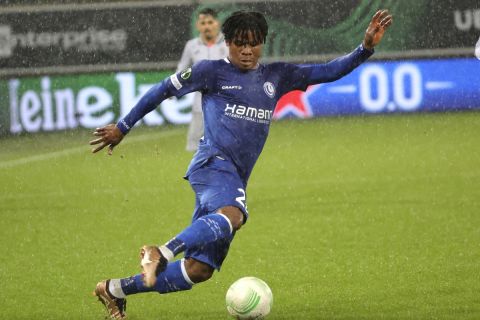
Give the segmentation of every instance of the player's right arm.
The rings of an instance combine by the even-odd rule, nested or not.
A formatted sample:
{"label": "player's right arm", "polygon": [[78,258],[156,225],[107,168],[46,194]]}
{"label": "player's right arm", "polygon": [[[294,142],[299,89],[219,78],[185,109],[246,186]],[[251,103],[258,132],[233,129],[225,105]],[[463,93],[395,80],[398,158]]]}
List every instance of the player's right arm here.
{"label": "player's right arm", "polygon": [[111,124],[96,129],[93,134],[98,138],[90,141],[90,145],[99,145],[92,149],[93,154],[108,146],[108,154],[112,154],[113,148],[121,142],[123,138],[139,120],[143,118],[148,113],[152,111],[163,101],[168,98],[173,96],[180,97],[188,93],[196,91],[207,91],[212,68],[210,66],[213,61],[201,61],[190,68],[172,75],[150,89],[131,110],[128,114],[117,122],[117,124]]}

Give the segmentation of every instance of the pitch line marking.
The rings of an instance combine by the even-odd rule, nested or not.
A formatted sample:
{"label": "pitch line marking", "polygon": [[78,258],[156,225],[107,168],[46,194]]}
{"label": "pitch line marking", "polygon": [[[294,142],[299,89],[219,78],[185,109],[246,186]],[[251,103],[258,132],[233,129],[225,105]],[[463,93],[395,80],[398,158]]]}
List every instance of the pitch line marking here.
{"label": "pitch line marking", "polygon": [[[91,146],[85,145],[86,146],[77,147],[35,155],[22,158],[0,162],[0,169],[9,168],[34,162],[46,160],[59,157],[66,156],[77,153],[89,151],[90,153]],[[156,138],[161,138],[183,134],[183,131],[173,130],[171,131],[162,132],[154,134],[146,134],[129,138],[122,142],[122,145],[137,142],[150,140]]]}

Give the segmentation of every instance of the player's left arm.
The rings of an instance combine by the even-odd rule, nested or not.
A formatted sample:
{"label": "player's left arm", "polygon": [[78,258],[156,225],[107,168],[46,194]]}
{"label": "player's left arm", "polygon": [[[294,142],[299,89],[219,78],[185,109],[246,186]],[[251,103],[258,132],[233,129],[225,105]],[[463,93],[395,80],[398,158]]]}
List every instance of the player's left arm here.
{"label": "player's left arm", "polygon": [[333,60],[324,64],[311,65],[310,68],[311,69],[307,80],[308,84],[314,84],[334,81],[339,79],[352,71],[371,56],[374,52],[374,47],[379,44],[387,28],[392,24],[393,18],[391,14],[389,14],[388,10],[380,10],[375,13],[370,22],[361,45],[352,52],[351,53]]}
{"label": "player's left arm", "polygon": [[380,43],[380,42],[383,37],[384,33],[387,29],[393,22],[393,17],[388,11],[387,9],[377,11],[370,22],[365,34],[364,39],[362,43],[363,47],[368,50],[372,50],[376,45]]}

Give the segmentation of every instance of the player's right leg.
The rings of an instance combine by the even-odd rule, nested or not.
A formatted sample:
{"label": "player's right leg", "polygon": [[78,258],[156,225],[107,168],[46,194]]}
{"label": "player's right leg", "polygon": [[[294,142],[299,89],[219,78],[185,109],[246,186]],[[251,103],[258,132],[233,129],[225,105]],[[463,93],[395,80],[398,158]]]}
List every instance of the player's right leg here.
{"label": "player's right leg", "polygon": [[162,294],[178,291],[189,290],[195,284],[206,281],[212,277],[215,269],[219,270],[223,262],[227,255],[233,237],[210,243],[200,248],[193,248],[185,251],[186,258],[168,263],[166,269],[157,276],[153,286],[146,286],[144,281],[145,275],[144,273],[121,279],[112,279],[108,280],[107,285],[104,291],[108,292],[108,296],[113,299],[125,299],[127,295],[155,291]]}
{"label": "player's right leg", "polygon": [[244,183],[238,174],[234,165],[230,162],[221,157],[212,157],[205,165],[190,173],[188,177],[190,183],[196,195],[197,200],[197,204],[201,209],[201,215],[194,215],[192,224],[160,248],[162,255],[170,261],[176,255],[188,249],[201,248],[212,242],[224,241],[224,239],[231,240],[234,234],[245,222],[248,216],[246,201],[246,196]]}
{"label": "player's right leg", "polygon": [[[152,246],[146,246],[142,248],[142,263],[143,273],[127,278],[110,280],[106,292],[111,293],[107,297],[121,301],[131,294],[154,291],[165,293],[191,289],[195,283],[207,280],[211,277],[214,269],[219,269],[228,252],[229,247],[234,235],[248,216],[246,209],[246,197],[243,184],[237,173],[228,172],[228,165],[220,163],[203,169],[189,178],[190,182],[197,196],[197,204],[192,224],[165,245],[160,248]],[[171,261],[176,254],[185,250],[185,259],[167,263],[167,259]],[[113,319],[123,319],[124,312],[118,317],[116,310],[106,307]],[[165,254],[161,251],[162,247],[168,249]],[[147,284],[144,279],[149,279]]]}
{"label": "player's right leg", "polygon": [[[160,273],[151,287],[145,286],[144,280],[145,274],[141,273],[130,277],[118,279],[111,279],[104,281],[98,283],[94,293],[106,308],[110,319],[126,319],[126,296],[134,294],[148,292],[157,292],[162,294],[179,291],[188,290],[195,284],[188,276],[185,259],[181,259],[173,262],[168,263],[164,271]],[[190,262],[187,267],[190,268],[191,264]]]}
{"label": "player's right leg", "polygon": [[[199,248],[204,248],[212,244],[215,251],[216,243],[225,244],[228,252],[228,245],[233,238],[234,233],[240,228],[249,215],[246,209],[246,196],[243,183],[238,174],[234,165],[230,162],[222,158],[213,157],[206,164],[190,174],[189,180],[196,195],[196,207],[192,224],[164,245],[158,248],[154,247],[151,250],[171,262],[175,256],[185,250],[186,258],[190,257],[188,253]],[[146,285],[151,287],[155,282],[157,275],[154,266],[148,270],[144,269]],[[207,260],[205,261],[192,254],[191,257],[217,268],[215,261]],[[155,264],[160,263],[157,259]]]}

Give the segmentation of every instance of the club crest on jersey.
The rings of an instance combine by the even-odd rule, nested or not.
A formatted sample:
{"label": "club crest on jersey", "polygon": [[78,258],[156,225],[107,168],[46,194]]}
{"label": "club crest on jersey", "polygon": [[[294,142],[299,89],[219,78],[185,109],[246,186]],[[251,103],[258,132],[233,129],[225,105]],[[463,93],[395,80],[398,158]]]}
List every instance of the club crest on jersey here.
{"label": "club crest on jersey", "polygon": [[265,82],[263,86],[265,92],[270,98],[274,98],[275,94],[275,86],[270,82]]}
{"label": "club crest on jersey", "polygon": [[190,77],[192,73],[192,69],[190,68],[186,68],[188,69],[183,70],[180,75],[180,77],[184,80],[188,80],[186,79],[190,78]]}

